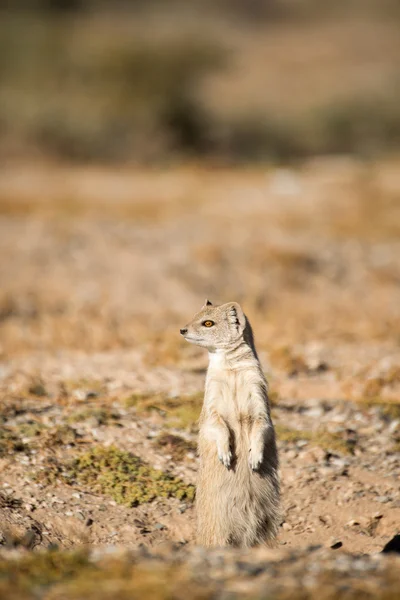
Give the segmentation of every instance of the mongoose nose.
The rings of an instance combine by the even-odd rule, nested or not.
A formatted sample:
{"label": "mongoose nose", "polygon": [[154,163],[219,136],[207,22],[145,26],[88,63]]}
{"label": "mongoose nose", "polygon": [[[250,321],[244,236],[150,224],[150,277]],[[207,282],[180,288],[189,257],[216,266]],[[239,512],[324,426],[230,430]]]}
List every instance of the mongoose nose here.
{"label": "mongoose nose", "polygon": [[180,329],[180,331],[181,335],[185,335],[187,332],[187,328],[182,328],[184,329]]}

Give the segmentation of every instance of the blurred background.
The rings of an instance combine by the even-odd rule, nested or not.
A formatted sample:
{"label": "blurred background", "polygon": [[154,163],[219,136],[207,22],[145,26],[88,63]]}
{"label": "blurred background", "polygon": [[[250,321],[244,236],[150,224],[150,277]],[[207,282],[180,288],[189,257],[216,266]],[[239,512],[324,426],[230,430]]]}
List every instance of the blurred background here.
{"label": "blurred background", "polygon": [[236,299],[245,305],[265,350],[277,349],[277,361],[286,361],[287,348],[300,344],[296,356],[305,352],[305,344],[331,344],[389,340],[398,349],[399,339],[400,127],[400,8],[396,0],[351,0],[323,3],[313,0],[116,0],[111,4],[101,0],[2,0],[0,18],[0,223],[1,271],[0,324],[3,356],[34,350],[49,351],[62,348],[102,351],[135,346],[149,361],[174,364],[197,352],[180,341],[177,331],[209,296],[215,303]]}
{"label": "blurred background", "polygon": [[[93,0],[0,0],[0,405],[0,473],[20,504],[0,497],[0,547],[2,527],[20,513],[25,518],[17,536],[35,540],[38,523],[43,522],[43,545],[54,542],[62,548],[79,544],[154,544],[163,539],[193,540],[193,511],[173,498],[140,509],[111,505],[108,484],[93,498],[92,482],[101,480],[96,470],[71,497],[70,462],[94,447],[113,460],[105,481],[113,487],[132,466],[132,453],[191,484],[197,479],[196,424],[201,407],[207,352],[185,342],[179,332],[208,297],[214,304],[240,301],[254,329],[257,348],[268,378],[280,449],[286,527],[281,533],[288,548],[317,545],[364,553],[378,552],[399,529],[400,429],[400,3],[396,0]],[[371,594],[387,594],[388,588],[377,583]],[[306,552],[313,564],[305,574],[315,573],[315,553]],[[128,503],[121,493],[116,502]]]}
{"label": "blurred background", "polygon": [[80,162],[149,163],[197,158],[228,162],[263,160],[290,161],[318,154],[348,153],[369,157],[396,149],[400,141],[400,9],[397,0],[339,0],[333,4],[313,0],[116,0],[111,4],[103,0],[2,0],[0,19],[0,149],[2,158],[42,156]]}

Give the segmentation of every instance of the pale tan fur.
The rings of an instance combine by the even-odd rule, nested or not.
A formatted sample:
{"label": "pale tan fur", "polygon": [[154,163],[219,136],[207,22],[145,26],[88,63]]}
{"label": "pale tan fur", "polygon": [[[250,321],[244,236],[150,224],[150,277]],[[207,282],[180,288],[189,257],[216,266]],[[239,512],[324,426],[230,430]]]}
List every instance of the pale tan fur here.
{"label": "pale tan fur", "polygon": [[[262,543],[271,543],[276,537],[280,520],[279,501],[278,457],[273,426],[271,419],[267,384],[254,345],[251,327],[240,306],[236,302],[213,307],[207,300],[203,308],[181,332],[187,341],[207,348],[209,352],[209,366],[206,379],[204,403],[200,419],[199,444],[200,465],[196,496],[198,528],[197,535],[198,543],[205,546],[252,546]],[[214,322],[210,328],[203,324],[208,321]]]}

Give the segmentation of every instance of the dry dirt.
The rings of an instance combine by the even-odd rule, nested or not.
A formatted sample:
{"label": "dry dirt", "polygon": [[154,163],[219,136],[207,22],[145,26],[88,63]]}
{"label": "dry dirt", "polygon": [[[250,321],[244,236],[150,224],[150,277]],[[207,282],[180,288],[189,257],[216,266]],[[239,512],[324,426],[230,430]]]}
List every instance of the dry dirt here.
{"label": "dry dirt", "polygon": [[66,472],[75,459],[96,447],[117,448],[139,457],[147,464],[179,478],[183,486],[197,482],[196,426],[206,365],[205,353],[180,341],[179,329],[208,297],[214,302],[240,301],[255,329],[256,341],[269,380],[280,451],[283,511],[278,556],[320,545],[332,553],[375,554],[400,530],[400,161],[363,164],[347,159],[318,160],[295,169],[214,170],[194,168],[143,172],[69,168],[48,165],[9,167],[0,172],[0,391],[2,427],[0,441],[0,544],[32,548],[94,546],[145,547],[157,552],[162,542],[176,542],[194,553],[194,510],[190,498],[162,497],[130,507],[119,503],[97,483],[89,484]]}

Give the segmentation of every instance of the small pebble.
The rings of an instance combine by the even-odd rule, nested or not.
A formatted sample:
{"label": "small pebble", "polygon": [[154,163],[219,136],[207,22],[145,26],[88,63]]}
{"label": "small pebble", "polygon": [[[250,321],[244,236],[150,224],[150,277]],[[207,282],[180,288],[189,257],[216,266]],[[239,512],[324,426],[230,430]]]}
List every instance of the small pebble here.
{"label": "small pebble", "polygon": [[346,525],[350,527],[356,526],[360,524],[358,520],[353,519],[349,521]]}
{"label": "small pebble", "polygon": [[389,496],[379,496],[375,498],[375,501],[381,503],[386,503],[391,501],[391,497]]}
{"label": "small pebble", "polygon": [[296,446],[299,448],[301,448],[307,445],[308,445],[309,442],[306,440],[299,440],[296,442]]}

